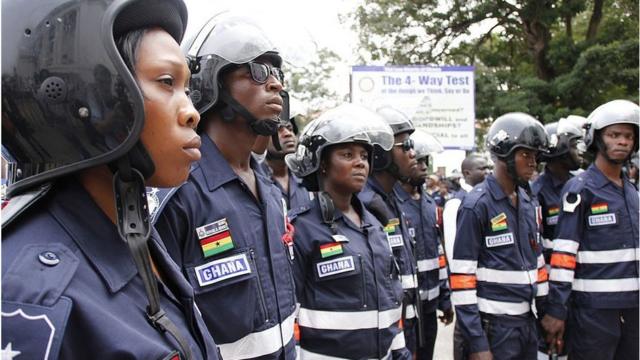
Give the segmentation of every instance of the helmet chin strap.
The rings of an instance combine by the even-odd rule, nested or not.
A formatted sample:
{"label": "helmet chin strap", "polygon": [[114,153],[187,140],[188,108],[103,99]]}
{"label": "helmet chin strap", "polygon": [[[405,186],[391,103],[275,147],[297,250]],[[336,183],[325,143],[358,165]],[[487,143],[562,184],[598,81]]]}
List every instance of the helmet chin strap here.
{"label": "helmet chin strap", "polygon": [[[220,94],[220,99],[233,111],[245,119],[253,132],[258,135],[269,136],[277,135],[278,131],[279,119],[266,119],[258,120],[243,106],[239,103],[230,95],[226,89],[221,89]],[[229,116],[225,116],[226,119]]]}
{"label": "helmet chin strap", "polygon": [[531,194],[530,186],[528,181],[523,179],[517,175],[515,160],[513,154],[508,156],[505,160],[507,165],[507,170],[508,174],[514,182],[515,182],[516,186],[522,187],[527,193]]}

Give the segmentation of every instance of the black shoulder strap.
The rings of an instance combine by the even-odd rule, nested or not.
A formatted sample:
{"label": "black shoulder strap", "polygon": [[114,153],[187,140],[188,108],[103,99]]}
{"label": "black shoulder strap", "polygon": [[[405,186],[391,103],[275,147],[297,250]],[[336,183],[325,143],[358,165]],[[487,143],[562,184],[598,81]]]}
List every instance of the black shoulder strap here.
{"label": "black shoulder strap", "polygon": [[[114,189],[117,212],[117,225],[120,236],[127,244],[133,257],[139,274],[143,282],[149,303],[147,310],[147,317],[152,326],[161,332],[169,332],[179,344],[186,359],[194,359],[188,343],[175,325],[161,308],[158,289],[157,280],[153,273],[150,261],[150,252],[148,246],[148,241],[151,229],[147,206],[143,206],[146,202],[146,194],[144,180],[141,174],[133,169],[129,168],[130,173],[124,176],[118,171],[114,176]],[[127,177],[128,181],[123,178]]]}
{"label": "black shoulder strap", "polygon": [[322,191],[318,193],[318,198],[324,223],[328,225],[331,229],[333,234],[337,234],[337,228],[334,217],[335,213],[335,207],[333,202],[330,196],[327,192]]}

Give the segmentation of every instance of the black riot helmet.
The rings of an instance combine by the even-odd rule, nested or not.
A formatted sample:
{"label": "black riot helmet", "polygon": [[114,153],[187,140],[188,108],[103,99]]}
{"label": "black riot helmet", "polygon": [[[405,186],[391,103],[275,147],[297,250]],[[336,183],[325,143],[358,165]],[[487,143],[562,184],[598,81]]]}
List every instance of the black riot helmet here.
{"label": "black riot helmet", "polygon": [[548,137],[544,128],[541,123],[531,116],[527,114],[519,112],[515,112],[505,114],[497,118],[492,124],[487,134],[487,147],[491,153],[501,160],[507,163],[508,173],[517,184],[526,188],[526,181],[517,177],[515,166],[515,151],[520,148],[524,148],[544,153],[548,152]]}
{"label": "black riot helmet", "polygon": [[[333,145],[348,143],[359,143],[366,147],[371,155],[373,148],[380,148],[383,152],[391,149],[393,145],[393,135],[391,129],[383,119],[375,113],[361,106],[353,104],[343,104],[335,108],[327,111],[318,118],[307,124],[302,133],[295,153],[286,155],[285,161],[289,169],[297,176],[303,179],[303,185],[310,191],[321,191],[317,173],[320,167],[323,151]],[[369,156],[370,165],[373,157]]]}
{"label": "black riot helmet", "polygon": [[[9,195],[17,194],[40,183],[88,168],[126,158],[129,164],[147,178],[155,172],[153,162],[139,140],[144,122],[144,109],[142,95],[131,72],[120,55],[114,39],[134,29],[156,26],[164,28],[179,44],[187,24],[187,9],[181,0],[104,0],[100,1],[80,0],[54,0],[40,1],[2,0],[2,119],[3,147],[12,161],[9,182]],[[92,85],[106,80],[112,82],[113,86],[105,86],[98,103],[90,90]]]}
{"label": "black riot helmet", "polygon": [[[264,30],[252,19],[229,13],[223,13],[215,16],[208,21],[195,37],[183,45],[191,65],[191,78],[192,100],[197,110],[203,115],[210,110],[219,111],[224,121],[232,121],[237,114],[246,120],[253,131],[259,135],[273,135],[277,133],[279,119],[258,119],[233,98],[222,83],[222,76],[224,72],[243,65],[250,66],[253,78],[260,77],[266,78],[273,75],[281,82],[285,81],[281,69],[282,59],[275,47],[266,36]],[[260,57],[271,60],[272,66],[254,66],[254,60]],[[283,113],[288,114],[288,102],[283,104]],[[200,127],[204,126],[202,120]]]}
{"label": "black riot helmet", "polygon": [[[385,121],[391,128],[394,136],[404,133],[412,134],[415,130],[415,127],[409,117],[399,110],[390,106],[383,106],[375,110]],[[374,154],[374,171],[381,171],[386,170],[399,177],[398,167],[393,161],[391,149],[385,150],[384,150],[376,146]]]}

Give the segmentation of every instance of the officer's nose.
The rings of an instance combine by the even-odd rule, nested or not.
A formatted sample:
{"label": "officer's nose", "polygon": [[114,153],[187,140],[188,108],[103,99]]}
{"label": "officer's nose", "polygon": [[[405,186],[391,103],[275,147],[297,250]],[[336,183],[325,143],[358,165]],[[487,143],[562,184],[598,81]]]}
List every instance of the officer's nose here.
{"label": "officer's nose", "polygon": [[269,91],[279,92],[283,90],[284,87],[282,83],[274,76],[270,74],[268,78],[267,85]]}
{"label": "officer's nose", "polygon": [[414,149],[412,147],[408,152],[409,157],[412,159],[414,159],[416,157],[416,153]]}
{"label": "officer's nose", "polygon": [[181,126],[187,126],[193,129],[196,129],[199,123],[200,119],[200,115],[194,106],[190,98],[185,94],[186,101],[184,101],[178,115],[178,121]]}

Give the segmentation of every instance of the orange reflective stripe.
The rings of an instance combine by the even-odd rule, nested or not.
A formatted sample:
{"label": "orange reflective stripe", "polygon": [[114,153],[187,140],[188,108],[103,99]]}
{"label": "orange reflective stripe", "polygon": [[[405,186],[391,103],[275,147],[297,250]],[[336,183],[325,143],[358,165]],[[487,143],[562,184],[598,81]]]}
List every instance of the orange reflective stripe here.
{"label": "orange reflective stripe", "polygon": [[476,279],[476,275],[468,275],[453,274],[449,277],[451,282],[450,284],[452,290],[468,289],[475,289],[477,280]]}
{"label": "orange reflective stripe", "polygon": [[576,265],[576,260],[574,255],[563,254],[559,253],[553,253],[551,259],[551,265],[555,267],[559,267],[569,269],[575,269]]}
{"label": "orange reflective stripe", "polygon": [[300,341],[300,331],[298,321],[294,322],[294,338],[298,344]]}
{"label": "orange reflective stripe", "polygon": [[444,255],[440,255],[439,258],[439,267],[442,268],[446,266],[446,259]]}
{"label": "orange reflective stripe", "polygon": [[404,327],[403,319],[401,319],[398,322],[398,326],[400,330],[401,328],[401,331]]}
{"label": "orange reflective stripe", "polygon": [[538,278],[537,282],[541,282],[548,281],[548,273],[545,267],[542,268],[538,269]]}

